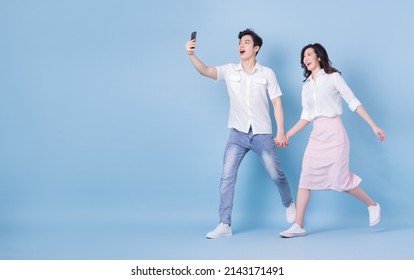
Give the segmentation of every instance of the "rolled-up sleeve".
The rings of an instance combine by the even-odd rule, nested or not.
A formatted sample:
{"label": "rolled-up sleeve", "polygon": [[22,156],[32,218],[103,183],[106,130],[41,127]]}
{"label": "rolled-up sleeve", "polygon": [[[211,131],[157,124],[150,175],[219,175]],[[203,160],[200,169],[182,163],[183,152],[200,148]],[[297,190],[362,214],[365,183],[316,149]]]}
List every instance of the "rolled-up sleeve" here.
{"label": "rolled-up sleeve", "polygon": [[301,114],[300,119],[305,119],[303,120],[311,121],[310,116],[309,118],[309,113],[304,109],[303,109]]}
{"label": "rolled-up sleeve", "polygon": [[357,98],[353,98],[348,104],[348,106],[350,109],[350,110],[354,112],[358,107],[359,105],[360,107],[361,103]]}

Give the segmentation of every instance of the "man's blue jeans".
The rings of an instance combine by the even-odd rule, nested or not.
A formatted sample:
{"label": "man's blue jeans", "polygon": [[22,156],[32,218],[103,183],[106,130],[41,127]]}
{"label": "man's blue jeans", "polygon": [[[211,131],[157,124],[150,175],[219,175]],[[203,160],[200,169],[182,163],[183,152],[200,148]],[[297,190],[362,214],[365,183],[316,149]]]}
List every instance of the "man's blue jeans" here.
{"label": "man's blue jeans", "polygon": [[231,218],[237,173],[242,160],[250,149],[258,155],[267,172],[277,187],[283,204],[287,208],[293,201],[290,188],[286,177],[280,166],[279,160],[277,156],[273,139],[271,134],[259,134],[253,135],[251,128],[248,134],[241,132],[235,129],[231,129],[227,144],[225,149],[221,182],[220,187],[220,206],[219,208],[220,222],[227,224],[231,224]]}

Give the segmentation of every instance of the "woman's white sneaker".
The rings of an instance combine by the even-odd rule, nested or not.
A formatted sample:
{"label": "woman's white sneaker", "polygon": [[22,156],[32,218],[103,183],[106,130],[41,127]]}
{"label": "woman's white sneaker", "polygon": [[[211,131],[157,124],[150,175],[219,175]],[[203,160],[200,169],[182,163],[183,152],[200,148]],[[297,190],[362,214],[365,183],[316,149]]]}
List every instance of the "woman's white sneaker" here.
{"label": "woman's white sneaker", "polygon": [[369,217],[369,226],[372,227],[376,225],[380,222],[381,214],[381,208],[379,204],[377,202],[376,205],[368,207]]}
{"label": "woman's white sneaker", "polygon": [[305,229],[300,227],[297,223],[294,223],[288,230],[281,232],[280,231],[280,236],[283,237],[287,238],[303,236],[306,234]]}
{"label": "woman's white sneaker", "polygon": [[220,223],[215,229],[207,233],[206,239],[213,239],[217,238],[228,237],[232,236],[232,232],[231,227],[229,224],[226,224]]}

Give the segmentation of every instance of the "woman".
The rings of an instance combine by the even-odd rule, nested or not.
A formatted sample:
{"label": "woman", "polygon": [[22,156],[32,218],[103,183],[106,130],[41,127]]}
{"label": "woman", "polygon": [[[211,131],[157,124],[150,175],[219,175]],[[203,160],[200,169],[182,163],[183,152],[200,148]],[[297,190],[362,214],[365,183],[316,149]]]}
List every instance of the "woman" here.
{"label": "woman", "polygon": [[316,43],[305,46],[301,52],[301,65],[304,70],[305,81],[302,90],[302,112],[300,120],[285,134],[288,140],[307,126],[309,122],[313,121],[313,127],[303,159],[296,204],[296,222],[287,230],[280,233],[281,237],[295,237],[305,235],[304,220],[305,213],[310,197],[310,190],[334,190],[347,193],[367,204],[369,215],[369,226],[374,226],[379,223],[381,209],[379,204],[368,196],[359,186],[361,178],[349,171],[349,140],[340,117],[342,113],[341,98],[345,100],[352,111],[356,111],[371,127],[380,142],[385,141],[386,136],[383,130],[377,126],[342,78],[339,71],[331,66],[331,62],[325,49],[322,45]]}

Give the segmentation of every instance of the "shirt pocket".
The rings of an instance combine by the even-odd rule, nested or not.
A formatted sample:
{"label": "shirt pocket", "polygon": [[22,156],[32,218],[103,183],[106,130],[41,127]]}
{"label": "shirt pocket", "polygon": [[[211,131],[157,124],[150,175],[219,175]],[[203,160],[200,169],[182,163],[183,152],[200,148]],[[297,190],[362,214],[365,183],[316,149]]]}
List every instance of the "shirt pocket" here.
{"label": "shirt pocket", "polygon": [[241,77],[237,75],[233,75],[229,76],[229,85],[231,89],[233,92],[238,93],[240,92],[241,84]]}
{"label": "shirt pocket", "polygon": [[258,95],[265,95],[267,91],[267,83],[266,79],[256,78],[258,79],[254,79],[254,84],[255,88],[254,93]]}

